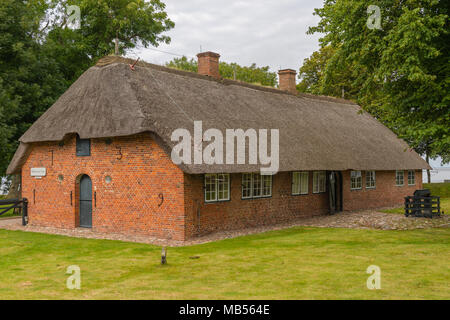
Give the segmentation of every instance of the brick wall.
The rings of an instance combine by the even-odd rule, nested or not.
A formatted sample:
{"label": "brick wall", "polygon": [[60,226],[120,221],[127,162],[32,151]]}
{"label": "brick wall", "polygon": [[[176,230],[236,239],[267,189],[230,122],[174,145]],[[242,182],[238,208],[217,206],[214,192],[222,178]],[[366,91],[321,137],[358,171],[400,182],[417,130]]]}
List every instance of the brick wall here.
{"label": "brick wall", "polygon": [[[173,164],[165,152],[146,133],[135,136],[112,139],[112,144],[107,144],[105,139],[91,139],[91,157],[76,157],[76,137],[69,138],[61,148],[57,143],[46,143],[35,145],[22,170],[23,188],[23,196],[29,199],[29,221],[31,225],[48,226],[60,228],[76,228],[79,224],[79,180],[83,174],[89,175],[92,180],[94,192],[96,192],[97,204],[93,209],[93,230],[103,232],[128,233],[180,240],[184,240],[184,223],[183,172]],[[32,178],[29,171],[33,167],[47,167],[47,176],[41,179]],[[105,182],[105,176],[110,176],[113,181],[109,184]],[[164,204],[158,207],[161,202],[160,193],[164,198]],[[70,199],[71,191],[73,199],[71,204]],[[63,181],[57,179],[61,174]]]}
{"label": "brick wall", "polygon": [[366,183],[365,177],[366,173],[362,172],[362,190],[350,190],[350,171],[343,172],[343,187],[344,210],[349,211],[377,208],[399,206],[404,205],[404,197],[413,195],[414,191],[422,188],[422,171],[416,171],[415,176],[415,186],[408,186],[408,171],[404,170],[404,186],[400,187],[396,185],[396,171],[376,171],[376,189],[368,189],[365,187]]}
{"label": "brick wall", "polygon": [[[35,225],[62,228],[75,228],[79,226],[79,180],[84,173],[91,177],[97,201],[93,205],[93,231],[145,235],[165,239],[183,240],[221,230],[231,230],[278,223],[304,217],[327,214],[329,207],[328,193],[312,194],[312,172],[309,173],[309,195],[291,196],[292,174],[284,171],[273,177],[272,198],[241,200],[241,174],[231,174],[231,201],[205,204],[204,197],[204,175],[185,175],[149,135],[142,134],[129,137],[114,138],[109,145],[105,139],[91,139],[91,157],[76,157],[76,140],[74,136],[66,140],[63,147],[56,143],[43,143],[34,145],[31,153],[22,170],[23,196],[29,199],[29,223]],[[416,186],[408,186],[407,171],[405,171],[405,187],[395,186],[395,171],[377,171],[376,176],[376,189],[371,190],[365,189],[365,175],[363,171],[363,190],[350,191],[350,170],[343,173],[343,196],[344,210],[355,210],[402,205],[404,197],[422,188],[422,171],[416,171]],[[47,176],[40,179],[32,178],[29,171],[34,167],[47,167]],[[113,178],[110,184],[105,181],[106,176]],[[160,194],[165,198],[161,206]]]}
{"label": "brick wall", "polygon": [[185,185],[186,221],[187,225],[186,236],[191,237],[210,233],[221,230],[232,230],[256,226],[269,225],[291,220],[298,218],[324,214],[328,213],[328,193],[312,194],[312,172],[309,178],[309,195],[291,196],[291,173],[283,172],[273,177],[273,183],[272,198],[241,200],[242,174],[231,174],[231,201],[214,203],[205,203],[203,189],[204,175],[185,175]]}

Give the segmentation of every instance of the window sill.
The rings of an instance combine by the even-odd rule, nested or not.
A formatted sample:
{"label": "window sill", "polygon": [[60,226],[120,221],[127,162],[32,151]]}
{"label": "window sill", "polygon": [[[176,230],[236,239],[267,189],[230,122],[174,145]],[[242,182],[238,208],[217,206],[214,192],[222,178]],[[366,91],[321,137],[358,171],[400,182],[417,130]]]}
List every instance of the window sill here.
{"label": "window sill", "polygon": [[292,194],[290,195],[296,197],[303,196],[308,196],[309,194],[310,193],[306,193],[302,194]]}
{"label": "window sill", "polygon": [[224,203],[229,202],[232,200],[230,199],[228,200],[222,200],[210,201],[206,201],[203,203],[208,204],[213,204]]}
{"label": "window sill", "polygon": [[256,197],[248,198],[242,198],[240,199],[244,201],[251,200],[255,200],[268,199],[272,198],[272,194],[271,196]]}

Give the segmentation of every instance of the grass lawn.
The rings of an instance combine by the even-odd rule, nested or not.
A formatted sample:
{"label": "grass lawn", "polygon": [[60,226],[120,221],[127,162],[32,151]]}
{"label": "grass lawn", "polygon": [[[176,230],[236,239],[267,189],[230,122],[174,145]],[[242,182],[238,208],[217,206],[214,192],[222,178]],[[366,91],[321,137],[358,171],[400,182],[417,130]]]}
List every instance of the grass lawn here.
{"label": "grass lawn", "polygon": [[[309,228],[294,228],[185,248],[168,248],[168,266],[159,265],[161,248],[155,246],[114,241],[77,239],[59,236],[0,230],[0,299],[450,299],[450,229],[437,229],[406,231],[389,231]],[[81,269],[82,290],[70,290],[66,288],[66,267],[77,264]],[[381,290],[371,291],[366,288],[367,277],[366,270],[371,264],[381,267]],[[194,255],[201,258],[191,260]]]}

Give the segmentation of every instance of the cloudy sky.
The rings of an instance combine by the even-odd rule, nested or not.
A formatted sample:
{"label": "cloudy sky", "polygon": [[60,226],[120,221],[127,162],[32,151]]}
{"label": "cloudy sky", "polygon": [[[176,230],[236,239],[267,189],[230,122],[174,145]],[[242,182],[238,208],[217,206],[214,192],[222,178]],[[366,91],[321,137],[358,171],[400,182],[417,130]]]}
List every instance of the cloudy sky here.
{"label": "cloudy sky", "polygon": [[[318,35],[306,35],[307,27],[315,25],[318,21],[318,17],[312,15],[314,8],[322,7],[322,0],[201,0],[162,0],[167,6],[167,11],[171,19],[176,23],[176,27],[171,31],[167,33],[173,39],[170,45],[161,45],[156,49],[169,52],[193,57],[200,52],[200,47],[204,51],[213,51],[221,54],[221,61],[236,62],[242,65],[248,65],[255,63],[260,66],[270,66],[274,72],[280,68],[289,68],[298,69],[301,65],[303,60],[311,55],[318,47]],[[141,49],[133,52],[129,56],[140,56],[143,60],[154,63],[163,64],[175,56],[147,49]]]}

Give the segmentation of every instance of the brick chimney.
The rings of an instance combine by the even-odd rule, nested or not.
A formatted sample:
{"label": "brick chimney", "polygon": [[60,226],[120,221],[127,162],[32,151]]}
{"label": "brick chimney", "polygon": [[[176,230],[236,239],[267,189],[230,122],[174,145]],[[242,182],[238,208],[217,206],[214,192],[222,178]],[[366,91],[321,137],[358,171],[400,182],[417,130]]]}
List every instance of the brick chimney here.
{"label": "brick chimney", "polygon": [[216,53],[212,52],[204,52],[197,55],[198,59],[198,73],[202,75],[205,75],[213,77],[219,79],[221,78],[219,71],[219,61],[220,55]]}
{"label": "brick chimney", "polygon": [[287,91],[294,94],[297,94],[296,85],[296,76],[297,74],[295,70],[289,69],[279,70],[279,88],[284,91]]}

